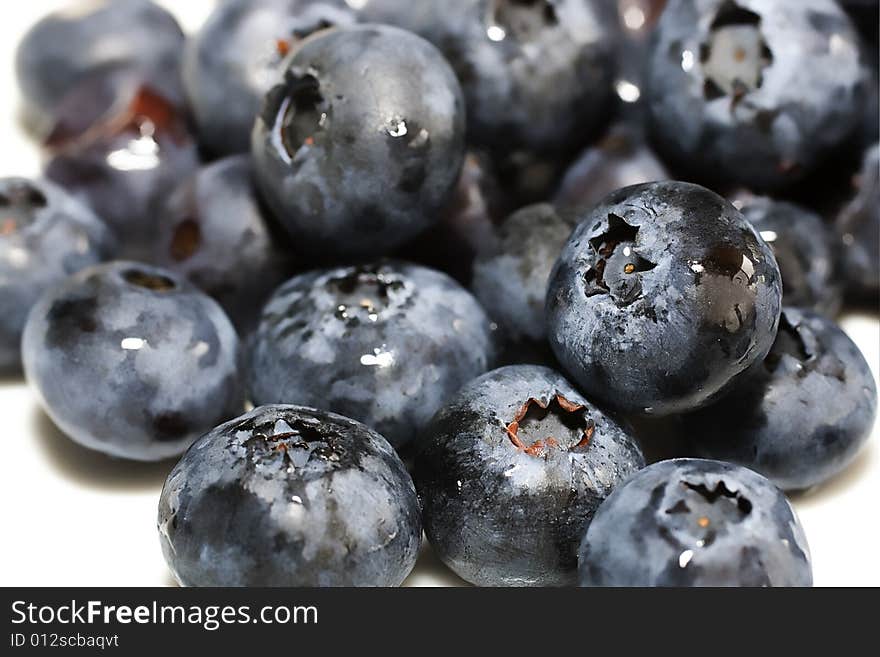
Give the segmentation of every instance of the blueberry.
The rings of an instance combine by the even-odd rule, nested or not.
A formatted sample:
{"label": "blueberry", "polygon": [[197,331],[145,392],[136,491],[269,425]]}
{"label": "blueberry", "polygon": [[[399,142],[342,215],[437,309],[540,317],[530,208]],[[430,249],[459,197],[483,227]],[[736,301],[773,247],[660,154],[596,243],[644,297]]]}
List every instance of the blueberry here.
{"label": "blueberry", "polygon": [[635,130],[631,126],[620,124],[611,128],[602,140],[587,148],[566,171],[553,202],[560,207],[589,208],[599,203],[605,196],[618,189],[637,184],[670,179],[669,174],[664,166]]}
{"label": "blueberry", "polygon": [[419,505],[411,478],[388,442],[368,427],[338,415],[296,406],[264,406],[220,426],[198,440],[169,474],[159,502],[158,525],[163,553],[177,581],[186,586],[399,586],[414,566],[421,541]]}
{"label": "blueberry", "polygon": [[61,116],[45,144],[49,158],[45,173],[47,177],[89,203],[110,226],[119,240],[122,256],[144,260],[152,255],[156,237],[156,220],[165,198],[181,180],[197,169],[198,161],[196,146],[188,131],[186,120],[178,108],[151,88],[128,84],[93,95],[94,85],[89,84],[76,90],[66,106],[71,113],[86,107],[85,115]]}
{"label": "blueberry", "polygon": [[135,73],[170,99],[179,102],[182,98],[179,68],[184,46],[184,35],[172,14],[149,0],[97,0],[84,3],[50,14],[33,26],[20,42],[15,63],[18,80],[26,105],[27,118],[39,131],[48,127],[59,104],[65,96],[86,79],[98,77],[111,77],[120,73]]}
{"label": "blueberry", "polygon": [[612,109],[615,42],[619,35],[615,6],[604,0],[454,0],[441,3],[398,0],[366,0],[362,13],[365,19],[396,24],[422,35],[442,50],[460,78],[467,101],[469,136],[472,143],[502,152],[517,150],[542,153],[568,152],[581,146],[602,127]]}
{"label": "blueberry", "polygon": [[472,288],[475,296],[500,327],[504,336],[512,342],[544,342],[546,338],[544,315],[544,305],[548,279],[559,254],[577,223],[572,213],[559,213],[550,204],[540,204],[526,207],[515,213],[502,223],[498,230],[497,248],[485,252],[478,257],[474,265]]}
{"label": "blueberry", "polygon": [[782,10],[777,0],[671,0],[659,22],[649,64],[647,96],[653,135],[660,150],[681,171],[700,180],[736,183],[758,190],[778,189],[799,180],[832,152],[858,127],[868,92],[869,74],[860,51],[860,39],[847,16],[832,0],[804,0]]}
{"label": "blueberry", "polygon": [[257,404],[295,403],[324,408],[357,419],[376,429],[397,448],[407,444],[450,395],[466,382],[488,370],[493,361],[494,338],[488,318],[474,298],[444,273],[392,260],[374,264],[312,271],[295,277],[281,287],[268,302],[251,343],[248,375],[252,400]]}
{"label": "blueberry", "polygon": [[783,301],[786,306],[808,308],[830,316],[836,315],[842,304],[842,292],[836,280],[835,249],[831,232],[820,217],[807,209],[787,202],[777,201],[764,197],[748,197],[734,203],[772,249],[780,269],[784,293]]}
{"label": "blueberry", "polygon": [[583,217],[563,251],[550,279],[546,304],[548,338],[558,360],[588,396],[621,410],[662,416],[698,408],[726,390],[736,376],[767,355],[775,337],[781,306],[780,272],[771,250],[734,206],[705,188],[681,182],[664,182],[633,186],[613,193]]}
{"label": "blueberry", "polygon": [[330,30],[305,41],[290,57],[277,85],[268,94],[253,131],[252,149],[257,183],[278,219],[305,249],[333,255],[385,255],[437,221],[440,212],[453,193],[464,158],[464,110],[459,83],[439,52],[423,39],[393,27],[370,25]]}
{"label": "blueberry", "polygon": [[427,538],[440,559],[466,581],[485,586],[512,585],[560,586],[575,583],[578,544],[599,503],[618,485],[644,465],[642,454],[627,430],[580,395],[562,376],[547,368],[525,365],[498,369],[472,381],[442,408],[418,442],[415,469]]}
{"label": "blueberry", "polygon": [[812,586],[812,577],[809,550],[802,528],[789,502],[768,480],[745,468],[720,462],[695,459],[681,459],[661,462],[644,469],[614,491],[597,511],[581,545],[579,556],[579,573],[581,586],[645,587]]}
{"label": "blueberry", "polygon": [[538,153],[522,150],[503,151],[482,149],[490,159],[493,170],[508,200],[508,206],[511,211],[527,205],[545,202],[552,197],[566,168],[573,153],[569,154],[557,154]]}
{"label": "blueberry", "polygon": [[28,312],[43,292],[79,270],[109,258],[114,251],[114,243],[106,226],[91,210],[56,186],[46,181],[17,178],[0,178],[0,372],[15,371],[21,367],[20,342]]}
{"label": "blueberry", "polygon": [[510,204],[510,197],[502,187],[489,157],[481,151],[469,151],[466,156],[456,189],[448,205],[441,214],[440,221],[411,242],[403,246],[398,253],[403,257],[447,273],[466,286],[471,281],[475,256],[490,248],[496,242],[495,225],[501,222]]}
{"label": "blueberry", "polygon": [[136,263],[117,261],[84,269],[42,296],[29,314],[22,341],[22,356],[26,375],[47,414],[74,442],[113,456],[142,461],[153,461],[181,454],[199,434],[242,411],[243,398],[238,369],[238,341],[234,328],[216,303],[171,272]]}
{"label": "blueberry", "polygon": [[184,60],[183,77],[188,97],[199,128],[200,140],[210,151],[220,154],[242,153],[249,150],[251,131],[265,94],[269,91],[276,72],[285,56],[311,33],[334,26],[354,23],[354,15],[342,0],[230,0],[215,8],[201,29],[188,46]]}
{"label": "blueberry", "polygon": [[847,296],[854,301],[865,304],[875,309],[880,299],[880,145],[874,144],[865,154],[861,171],[855,180],[854,195],[838,214],[836,227],[842,249],[842,271],[847,287]]}
{"label": "blueberry", "polygon": [[696,452],[700,455],[738,463],[763,474],[781,488],[788,490],[805,489],[823,482],[842,471],[852,462],[871,433],[877,409],[877,390],[871,370],[858,348],[842,330],[829,319],[809,311],[787,308],[783,312],[778,336],[771,352],[734,391],[715,404],[687,417],[684,432],[692,438]]}
{"label": "blueberry", "polygon": [[186,277],[219,302],[239,329],[245,333],[257,323],[262,306],[273,291],[293,273],[293,260],[288,245],[277,235],[262,209],[251,179],[251,166],[248,156],[232,156],[204,167],[180,185],[170,197],[159,219],[155,262]]}

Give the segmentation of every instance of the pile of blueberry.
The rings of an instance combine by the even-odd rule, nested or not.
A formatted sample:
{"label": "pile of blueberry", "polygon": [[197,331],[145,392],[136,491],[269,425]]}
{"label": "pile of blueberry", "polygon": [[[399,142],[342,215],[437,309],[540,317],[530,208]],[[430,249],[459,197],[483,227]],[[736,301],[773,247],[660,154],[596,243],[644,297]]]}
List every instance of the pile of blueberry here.
{"label": "pile of blueberry", "polygon": [[[159,501],[158,530],[166,560],[180,584],[260,586],[400,585],[414,566],[424,534],[441,561],[476,585],[810,586],[810,549],[784,493],[814,487],[851,464],[873,429],[878,395],[869,365],[834,319],[845,307],[877,310],[880,297],[877,0],[222,0],[198,33],[187,39],[171,15],[149,0],[78,3],[35,24],[18,49],[16,64],[27,126],[45,149],[45,177],[0,179],[0,363],[7,372],[22,369],[46,412],[72,441],[115,457],[145,462],[177,457]],[[645,453],[676,457],[646,466]]]}

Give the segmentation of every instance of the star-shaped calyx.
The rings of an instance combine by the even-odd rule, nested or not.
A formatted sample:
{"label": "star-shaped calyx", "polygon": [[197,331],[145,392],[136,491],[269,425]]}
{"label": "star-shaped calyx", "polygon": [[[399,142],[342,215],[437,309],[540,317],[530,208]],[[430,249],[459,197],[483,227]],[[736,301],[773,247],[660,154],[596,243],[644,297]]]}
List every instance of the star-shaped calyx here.
{"label": "star-shaped calyx", "polygon": [[748,93],[761,87],[765,69],[772,64],[773,56],[760,31],[761,16],[741,6],[731,0],[727,0],[720,8],[711,25],[708,40],[700,47],[700,59],[705,77],[704,86],[704,95],[707,101],[729,95],[733,108]]}
{"label": "star-shaped calyx", "polygon": [[10,186],[0,191],[0,236],[11,234],[32,222],[38,212],[47,206],[47,199],[40,191],[28,184],[23,183]]}
{"label": "star-shaped calyx", "polygon": [[[811,333],[806,327],[791,321],[787,313],[783,312],[780,321],[777,337],[770,352],[763,362],[767,372],[772,375],[777,374],[785,361],[789,364],[785,367],[794,367],[798,377],[802,378],[813,372],[838,380],[844,384],[846,380],[846,367],[833,353],[824,352]],[[807,341],[807,337],[811,338],[810,345]]]}
{"label": "star-shaped calyx", "polygon": [[577,452],[588,447],[595,431],[595,423],[586,416],[586,406],[568,400],[559,392],[552,397],[545,400],[530,398],[521,406],[513,420],[507,424],[505,430],[512,445],[524,453],[534,457],[545,457],[553,450]]}
{"label": "star-shaped calyx", "polygon": [[608,217],[608,226],[605,232],[589,240],[590,248],[593,255],[593,262],[585,274],[586,293],[588,297],[607,293],[620,305],[626,305],[636,300],[642,292],[641,274],[652,270],[657,266],[637,253],[636,246],[639,227],[630,224],[618,215],[611,213]]}
{"label": "star-shaped calyx", "polygon": [[502,42],[512,39],[520,43],[527,43],[540,39],[548,30],[556,27],[559,23],[555,3],[549,0],[493,0],[488,3],[486,21],[486,33],[489,39],[494,42]]}

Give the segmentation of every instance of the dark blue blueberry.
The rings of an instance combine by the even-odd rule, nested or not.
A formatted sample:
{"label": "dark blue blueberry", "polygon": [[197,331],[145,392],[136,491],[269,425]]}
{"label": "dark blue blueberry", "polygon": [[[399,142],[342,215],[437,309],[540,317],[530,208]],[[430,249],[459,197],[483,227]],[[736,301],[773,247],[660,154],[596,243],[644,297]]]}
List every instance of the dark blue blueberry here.
{"label": "dark blue blueberry", "polygon": [[763,197],[747,197],[734,201],[743,214],[772,249],[781,272],[783,288],[783,301],[786,306],[812,309],[833,318],[840,309],[842,304],[842,291],[836,279],[836,252],[831,231],[819,216],[800,206]]}
{"label": "dark blue blueberry", "polygon": [[338,415],[296,406],[264,406],[220,426],[198,440],[169,474],[159,502],[158,525],[163,554],[177,581],[184,586],[400,586],[415,564],[421,541],[419,505],[411,478],[387,441],[368,427]]}
{"label": "dark blue blueberry", "polygon": [[196,146],[188,131],[186,119],[174,105],[151,89],[133,84],[104,90],[93,96],[94,85],[87,85],[76,91],[45,144],[49,160],[46,166],[46,176],[89,204],[108,223],[118,239],[123,256],[138,259],[151,258],[155,247],[157,219],[166,198],[180,182],[196,170],[199,161]]}
{"label": "dark blue blueberry", "polygon": [[854,195],[838,214],[836,227],[842,249],[841,262],[847,297],[858,303],[865,303],[875,311],[880,300],[880,145],[874,144],[865,154],[861,171],[855,179]]}
{"label": "dark blue blueberry", "polygon": [[169,271],[131,262],[113,262],[84,269],[45,294],[30,312],[23,335],[22,356],[26,376],[47,414],[74,442],[113,456],[135,460],[152,461],[179,455],[202,433],[242,411],[243,397],[238,368],[238,339],[234,329],[218,304]]}
{"label": "dark blue blueberry", "polygon": [[439,558],[465,580],[480,585],[558,586],[575,584],[578,543],[597,508],[613,489],[645,464],[642,454],[627,430],[590,403],[560,375],[545,367],[522,365],[495,370],[471,382],[441,409],[417,444],[415,476],[422,505],[426,536]]}
{"label": "dark blue blueberry", "polygon": [[354,15],[342,0],[229,0],[217,6],[189,45],[184,59],[183,76],[188,98],[197,122],[201,141],[211,151],[220,155],[249,151],[251,132],[263,98],[273,85],[279,66],[286,55],[314,32],[334,26],[354,23]]}
{"label": "dark blue blueberry", "polygon": [[416,36],[393,27],[370,25],[331,30],[307,40],[292,54],[277,84],[269,92],[253,132],[252,148],[256,178],[267,202],[298,245],[328,255],[385,255],[434,223],[453,194],[465,153],[465,116],[461,90],[451,69],[432,45]]}
{"label": "dark blue blueberry", "polygon": [[721,462],[695,459],[680,459],[661,462],[644,469],[614,491],[597,511],[582,543],[579,554],[579,573],[581,586],[642,587],[800,587],[813,585],[809,549],[802,528],[791,506],[782,493],[765,478],[745,468]]}
{"label": "dark blue blueberry", "polygon": [[639,136],[637,131],[624,123],[611,128],[602,140],[587,148],[567,170],[555,195],[554,202],[558,207],[589,208],[597,204],[613,191],[632,185],[670,179],[669,173],[651,150]]}
{"label": "dark blue blueberry", "polygon": [[547,332],[552,349],[565,369],[589,397],[624,411],[660,415],[678,413],[702,406],[729,387],[735,377],[766,356],[775,338],[781,307],[780,273],[772,251],[735,207],[714,193],[699,186],[677,182],[661,182],[625,188],[610,195],[583,218],[566,245],[550,279],[547,301]]}
{"label": "dark blue blueberry", "polygon": [[447,207],[441,214],[440,221],[411,242],[403,246],[398,252],[401,256],[449,274],[464,285],[470,284],[475,256],[492,247],[496,240],[495,225],[501,222],[509,208],[510,196],[501,186],[489,157],[484,152],[470,151],[466,156],[456,189]]}
{"label": "dark blue blueberry", "polygon": [[799,180],[818,165],[859,127],[869,88],[869,72],[860,49],[860,38],[845,13],[831,0],[803,0],[781,11],[777,0],[670,0],[657,28],[649,66],[647,95],[653,136],[662,153],[683,172],[703,181],[739,184],[758,190],[777,189]]}
{"label": "dark blue blueberry", "polygon": [[293,273],[293,259],[286,241],[273,230],[264,213],[252,184],[250,160],[245,156],[233,156],[204,167],[182,184],[171,196],[158,222],[157,250],[154,256],[156,263],[185,276],[221,304],[240,331],[246,332],[257,323],[263,304],[275,289]]}
{"label": "dark blue blueberry", "polygon": [[294,277],[277,291],[265,307],[261,321],[252,339],[248,373],[251,397],[255,404],[294,403],[323,408],[357,419],[380,431],[396,448],[408,443],[457,388],[492,366],[494,336],[487,316],[473,297],[445,274],[394,260],[375,264],[314,271]]}
{"label": "dark blue blueberry", "polygon": [[485,149],[483,151],[491,163],[493,171],[508,201],[507,206],[510,211],[529,205],[544,202],[551,199],[575,151],[570,154],[540,154],[523,150],[501,150],[493,152]]}
{"label": "dark blue blueberry", "polygon": [[441,49],[457,73],[467,100],[469,137],[472,143],[505,153],[518,150],[540,153],[572,152],[581,146],[603,126],[613,105],[614,54],[619,32],[615,5],[607,0],[448,0],[444,2],[411,2],[403,0],[366,0],[362,14],[366,20],[396,24],[420,34]]}
{"label": "dark blue blueberry", "polygon": [[15,63],[18,80],[26,105],[26,119],[38,132],[50,127],[56,110],[63,99],[82,82],[91,78],[133,74],[175,102],[181,102],[182,94],[179,69],[184,46],[184,35],[173,16],[167,11],[149,0],[96,0],[92,2],[80,2],[45,17],[30,29],[19,44]]}
{"label": "dark blue blueberry", "polygon": [[829,319],[809,311],[788,308],[783,311],[778,336],[771,352],[735,390],[717,403],[687,417],[684,433],[692,439],[694,448],[699,455],[737,463],[761,473],[785,490],[805,489],[824,482],[846,468],[854,459],[872,431],[877,409],[877,388],[870,368],[858,348],[842,330]]}
{"label": "dark blue blueberry", "polygon": [[525,342],[543,343],[546,338],[544,308],[548,279],[559,254],[577,223],[574,214],[557,211],[550,204],[540,204],[526,207],[510,216],[498,229],[495,248],[488,248],[475,260],[472,290],[492,319],[498,323],[505,338],[514,343]]}
{"label": "dark blue blueberry", "polygon": [[28,312],[43,292],[80,270],[110,257],[115,247],[108,228],[90,209],[53,184],[45,181],[19,178],[0,178],[0,372],[17,371],[21,366],[20,350],[21,336]]}

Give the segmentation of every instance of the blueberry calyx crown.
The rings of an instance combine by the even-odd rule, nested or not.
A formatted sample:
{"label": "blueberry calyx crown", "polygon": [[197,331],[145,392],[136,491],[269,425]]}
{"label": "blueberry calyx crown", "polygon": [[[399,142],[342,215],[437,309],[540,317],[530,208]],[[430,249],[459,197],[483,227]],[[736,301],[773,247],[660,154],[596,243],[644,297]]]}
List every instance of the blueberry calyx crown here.
{"label": "blueberry calyx crown", "polygon": [[[62,152],[70,151],[75,152],[106,139],[128,134],[136,135],[127,149],[131,156],[141,158],[143,168],[160,148],[158,141],[158,135],[167,135],[178,145],[188,140],[185,124],[178,108],[164,97],[147,86],[143,85],[135,89],[124,108],[108,107],[103,115],[96,117],[88,124],[75,127],[59,121],[43,144],[51,150]],[[130,163],[121,162],[127,166],[134,166]],[[111,157],[107,163],[114,164]]]}
{"label": "blueberry calyx crown", "polygon": [[[696,543],[696,547],[707,548],[716,540],[719,531],[723,530],[724,523],[740,523],[752,512],[753,504],[741,492],[730,490],[723,480],[711,487],[705,483],[682,480],[680,484],[684,496],[664,512],[671,519],[676,519],[675,524],[690,532],[698,532],[703,535]],[[696,524],[696,528],[692,527],[692,522]]]}
{"label": "blueberry calyx crown", "polygon": [[784,311],[780,319],[779,328],[776,339],[770,352],[763,362],[766,371],[772,374],[776,373],[782,365],[783,361],[786,357],[794,359],[797,369],[797,376],[802,379],[812,372],[836,379],[843,383],[847,382],[845,365],[831,353],[825,353],[823,358],[813,346],[807,344],[804,333],[809,330],[800,324],[793,323]]}
{"label": "blueberry calyx crown", "polygon": [[686,488],[698,494],[710,504],[714,504],[719,500],[729,500],[734,503],[743,516],[748,515],[752,509],[752,505],[750,501],[739,492],[730,490],[722,479],[714,488],[709,488],[705,483],[694,483],[683,481],[682,485]]}
{"label": "blueberry calyx crown", "polygon": [[290,473],[314,459],[337,464],[344,452],[336,443],[337,434],[330,428],[302,418],[280,418],[272,422],[266,422],[254,427],[240,427],[241,432],[250,429],[250,436],[241,442],[246,451],[249,461],[258,466],[268,462],[279,462]]}
{"label": "blueberry calyx crown", "polygon": [[365,267],[357,267],[350,270],[345,275],[328,280],[326,286],[334,294],[338,301],[336,318],[355,324],[365,319],[370,322],[378,321],[380,313],[396,302],[395,297],[404,287],[404,283],[377,268]]}
{"label": "blueberry calyx crown", "polygon": [[642,284],[640,274],[653,270],[657,265],[636,253],[636,241],[640,227],[629,224],[619,215],[610,212],[608,216],[608,227],[605,232],[589,240],[590,247],[594,255],[594,261],[584,275],[587,297],[608,293],[618,305],[623,306],[633,303],[642,293]]}
{"label": "blueberry calyx crown", "polygon": [[320,134],[326,127],[331,111],[330,105],[322,93],[317,71],[311,68],[304,70],[294,66],[285,70],[283,81],[272,89],[267,96],[263,116],[266,125],[271,126],[278,153],[290,163],[301,149],[314,146],[317,142]]}
{"label": "blueberry calyx crown", "polygon": [[170,254],[174,261],[181,262],[189,259],[196,253],[201,243],[202,238],[200,225],[198,221],[192,218],[185,218],[177,224],[172,237],[169,250]]}
{"label": "blueberry calyx crown", "polygon": [[557,393],[546,402],[539,399],[531,398],[520,408],[513,420],[506,426],[505,430],[510,441],[517,449],[531,456],[538,457],[545,456],[550,449],[559,449],[573,451],[579,450],[588,446],[595,430],[595,423],[584,416],[586,406],[568,401],[561,393]]}
{"label": "blueberry calyx crown", "polygon": [[773,55],[760,33],[761,16],[740,6],[732,0],[727,0],[720,8],[711,25],[709,40],[700,45],[700,59],[705,76],[703,92],[707,101],[730,95],[732,110],[746,94],[761,87],[763,80],[763,71],[773,62]]}
{"label": "blueberry calyx crown", "polygon": [[158,292],[165,292],[170,291],[176,288],[176,284],[174,280],[168,277],[158,273],[145,271],[140,269],[129,269],[122,273],[123,278],[128,284]]}
{"label": "blueberry calyx crown", "polygon": [[537,40],[544,30],[558,25],[559,21],[554,3],[547,0],[492,0],[488,6],[486,23],[487,27],[486,33],[490,40],[500,42],[510,37],[519,42],[527,42]]}
{"label": "blueberry calyx crown", "polygon": [[38,189],[26,182],[11,184],[0,192],[0,236],[10,235],[16,232],[19,228],[30,224],[33,220],[37,211],[46,207],[48,202],[44,194]]}

